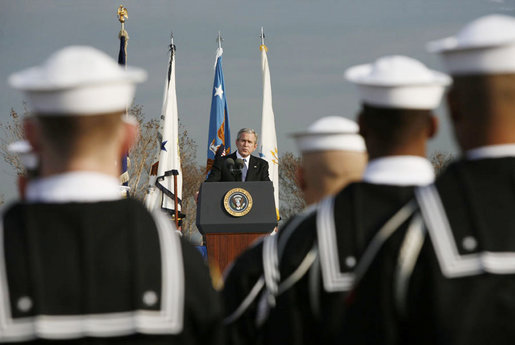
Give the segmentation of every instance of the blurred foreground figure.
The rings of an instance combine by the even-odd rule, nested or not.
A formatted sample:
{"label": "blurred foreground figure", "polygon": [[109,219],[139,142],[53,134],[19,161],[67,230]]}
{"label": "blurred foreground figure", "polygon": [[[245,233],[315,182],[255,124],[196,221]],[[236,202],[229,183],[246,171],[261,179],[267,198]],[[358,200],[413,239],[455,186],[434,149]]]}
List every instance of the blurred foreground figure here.
{"label": "blurred foreground figure", "polygon": [[303,193],[307,206],[315,203],[327,196],[335,194],[350,182],[359,181],[364,171],[367,159],[365,143],[363,139],[359,134],[359,127],[355,122],[338,116],[327,116],[316,121],[304,132],[294,134],[298,150],[301,152],[302,158],[301,164],[297,173],[297,182]]}
{"label": "blurred foreground figure", "polygon": [[19,173],[17,182],[18,186],[18,192],[21,200],[25,200],[26,188],[28,182],[37,177],[38,173],[38,166],[39,162],[38,158],[34,152],[28,141],[24,140],[20,140],[10,144],[8,147],[8,152],[18,155],[21,164],[23,168],[23,172],[20,175]]}
{"label": "blurred foreground figure", "polygon": [[12,86],[26,92],[34,116],[25,122],[26,136],[39,160],[38,177],[28,183],[25,202],[12,205],[3,215],[0,237],[2,244],[0,248],[0,343],[133,344],[206,344],[219,342],[220,305],[198,252],[180,239],[171,223],[160,213],[150,214],[139,202],[129,199],[121,200],[117,163],[136,139],[137,125],[121,119],[132,99],[136,83],[145,79],[145,72],[138,69],[123,69],[107,55],[91,47],[72,46],[57,51],[42,65],[12,75],[9,80]]}
{"label": "blurred foreground figure", "polygon": [[[305,200],[308,205],[314,204],[322,198],[336,193],[344,186],[351,182],[361,178],[367,158],[364,140],[358,133],[359,129],[355,122],[338,116],[328,116],[315,121],[305,132],[294,134],[297,146],[302,155],[302,164],[297,174],[298,183],[304,194]],[[225,321],[227,330],[229,344],[251,344],[257,342],[259,329],[256,323],[257,297],[263,290],[264,286],[263,273],[263,242],[259,241],[236,260],[227,275],[223,292],[226,317]],[[304,216],[295,216],[300,219]]]}
{"label": "blurred foreground figure", "polygon": [[[425,158],[426,141],[436,133],[437,122],[432,112],[439,104],[445,88],[451,81],[448,76],[428,69],[418,61],[404,56],[386,56],[372,64],[357,66],[347,70],[346,78],[356,84],[363,104],[359,119],[360,131],[367,146],[369,161],[363,176],[363,182],[351,183],[335,196],[328,197],[289,222],[276,236],[265,238],[262,247],[262,274],[253,277],[236,265],[228,278],[227,286],[233,286],[233,291],[246,291],[243,301],[226,320],[243,325],[234,332],[240,339],[246,337],[264,344],[329,344],[342,342],[340,335],[344,299],[353,282],[355,266],[370,239],[387,219],[413,196],[414,186],[430,184],[434,179],[433,167]],[[251,252],[242,255],[239,262],[252,261]],[[257,301],[253,305],[247,302],[253,299]]]}
{"label": "blurred foreground figure", "polygon": [[346,323],[342,335],[348,344],[515,344],[515,211],[515,40],[515,18],[497,15],[481,17],[465,26],[456,36],[430,43],[429,50],[441,54],[446,67],[455,81],[448,98],[449,111],[457,139],[463,152],[463,159],[451,164],[434,184],[415,190],[415,201],[402,212],[416,204],[417,210],[409,221],[395,231],[390,229],[375,240],[365,253],[367,260],[357,270],[366,272],[348,300],[349,306]]}

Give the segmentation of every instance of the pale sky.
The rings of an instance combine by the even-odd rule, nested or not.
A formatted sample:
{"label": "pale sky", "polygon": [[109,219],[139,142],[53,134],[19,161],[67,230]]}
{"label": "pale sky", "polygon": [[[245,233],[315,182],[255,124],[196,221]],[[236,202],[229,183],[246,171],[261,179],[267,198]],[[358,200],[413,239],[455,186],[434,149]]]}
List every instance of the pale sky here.
{"label": "pale sky", "polygon": [[[10,73],[38,64],[56,50],[71,44],[92,45],[117,58],[119,45],[117,37],[120,27],[115,13],[121,2],[127,7],[129,15],[126,28],[130,36],[128,47],[128,64],[144,68],[149,72],[148,81],[138,87],[134,103],[142,105],[147,118],[158,118],[160,114],[168,53],[169,35],[173,31],[177,48],[176,78],[179,118],[198,145],[198,159],[205,161],[217,31],[222,31],[224,52],[223,65],[233,140],[239,128],[252,127],[259,131],[261,127],[262,82],[260,69],[259,32],[264,27],[270,67],[279,154],[297,151],[289,134],[302,130],[317,118],[329,115],[339,115],[353,119],[360,106],[354,88],[342,78],[345,69],[356,64],[371,62],[383,55],[402,54],[419,59],[431,68],[443,70],[438,57],[427,53],[424,48],[425,42],[453,34],[469,21],[483,15],[495,13],[515,15],[515,0],[263,0],[259,1],[223,0],[172,1],[168,0],[72,0],[0,0],[0,121],[7,121],[11,106],[21,112],[23,108],[23,96],[8,87],[6,81]],[[446,117],[445,106],[438,110],[442,129],[430,146],[429,151],[457,152]],[[15,172],[0,162],[0,192],[8,201],[16,197]]]}

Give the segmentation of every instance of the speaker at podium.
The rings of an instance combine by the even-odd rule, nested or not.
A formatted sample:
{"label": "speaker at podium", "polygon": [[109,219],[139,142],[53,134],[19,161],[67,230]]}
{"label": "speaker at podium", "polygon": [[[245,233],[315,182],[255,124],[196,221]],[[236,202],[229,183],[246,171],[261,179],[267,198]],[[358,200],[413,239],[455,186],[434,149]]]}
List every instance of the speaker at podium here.
{"label": "speaker at podium", "polygon": [[217,263],[221,272],[244,250],[259,237],[271,233],[277,224],[276,209],[275,205],[273,184],[269,181],[249,181],[247,182],[205,182],[200,186],[197,208],[196,225],[200,232],[205,236],[208,259],[212,262]]}

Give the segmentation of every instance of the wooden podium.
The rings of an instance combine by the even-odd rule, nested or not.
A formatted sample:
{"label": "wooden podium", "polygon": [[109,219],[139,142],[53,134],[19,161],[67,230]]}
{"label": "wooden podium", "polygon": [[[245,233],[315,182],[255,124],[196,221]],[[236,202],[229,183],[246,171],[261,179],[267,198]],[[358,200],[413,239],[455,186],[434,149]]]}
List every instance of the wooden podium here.
{"label": "wooden podium", "polygon": [[205,235],[208,258],[211,263],[217,263],[221,272],[243,251],[258,238],[272,232],[277,223],[272,182],[206,182],[201,185],[198,198],[196,223],[200,232]]}

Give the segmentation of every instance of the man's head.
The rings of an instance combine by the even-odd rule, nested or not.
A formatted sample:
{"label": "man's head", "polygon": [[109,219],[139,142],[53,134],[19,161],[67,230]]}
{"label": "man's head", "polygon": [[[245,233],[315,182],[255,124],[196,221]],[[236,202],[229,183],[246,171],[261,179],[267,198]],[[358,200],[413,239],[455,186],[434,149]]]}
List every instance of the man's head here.
{"label": "man's head", "polygon": [[106,54],[91,47],[71,46],[56,52],[42,65],[13,74],[8,80],[12,86],[25,92],[31,106],[33,116],[25,121],[25,134],[41,162],[41,175],[46,176],[67,171],[82,170],[98,171],[118,176],[119,170],[115,164],[124,152],[134,142],[137,131],[134,121],[125,121],[122,117],[128,104],[132,101],[136,83],[145,79],[145,71],[131,68],[125,70]]}
{"label": "man's head", "polygon": [[244,128],[239,131],[237,136],[236,143],[237,149],[240,155],[245,158],[251,155],[257,147],[258,136],[254,130],[249,128]]}
{"label": "man's head", "polygon": [[345,74],[345,78],[356,85],[363,105],[359,118],[360,132],[365,139],[370,159],[386,156],[399,155],[406,155],[425,156],[426,141],[436,133],[437,127],[437,120],[432,111],[439,105],[446,86],[451,83],[451,79],[445,74],[430,70],[417,60],[404,56],[386,56],[377,60],[372,64],[360,65],[349,68]]}
{"label": "man's head", "polygon": [[371,158],[383,157],[393,155],[420,155],[424,156],[426,140],[435,136],[437,129],[437,119],[431,110],[376,107],[364,104],[358,117],[360,129],[360,133],[365,139],[368,149],[371,153]]}
{"label": "man's head", "polygon": [[302,161],[297,173],[297,182],[304,194],[304,199],[308,205],[317,202],[326,196],[335,194],[349,183],[360,180],[366,164],[367,156],[363,139],[358,133],[358,125],[353,121],[337,116],[328,116],[315,121],[305,132],[294,134],[298,148],[302,155]]}
{"label": "man's head", "polygon": [[515,18],[502,15],[489,15],[475,20],[464,27],[459,33],[454,36],[431,42],[427,46],[428,50],[440,54],[447,69],[454,79],[453,86],[448,95],[448,106],[450,115],[454,125],[456,137],[462,149],[467,150],[482,146],[515,143]]}

